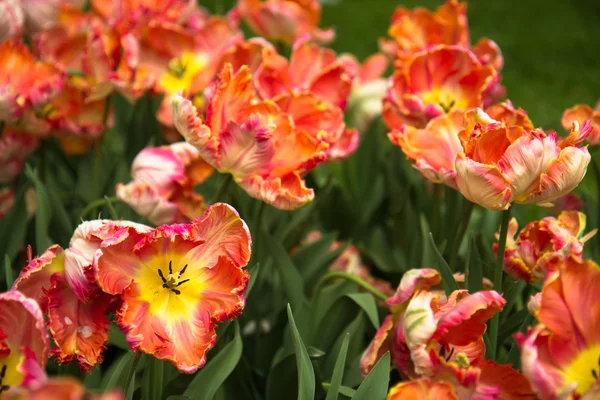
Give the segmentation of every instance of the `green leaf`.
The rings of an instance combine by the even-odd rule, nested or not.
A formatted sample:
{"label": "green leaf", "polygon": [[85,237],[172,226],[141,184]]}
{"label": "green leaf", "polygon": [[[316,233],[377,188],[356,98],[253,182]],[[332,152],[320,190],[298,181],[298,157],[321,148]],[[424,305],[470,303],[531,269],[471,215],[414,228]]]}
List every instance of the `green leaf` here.
{"label": "green leaf", "polygon": [[303,285],[299,284],[303,280],[288,254],[282,246],[276,239],[269,235],[265,235],[266,245],[272,255],[275,266],[281,275],[281,279],[284,287],[284,290],[289,302],[294,310],[298,310],[305,305],[307,301],[303,291]]}
{"label": "green leaf", "polygon": [[172,395],[168,397],[167,396],[167,400],[190,400],[190,398],[186,396],[182,395]]}
{"label": "green leaf", "polygon": [[25,166],[25,174],[33,184],[36,192],[36,203],[35,226],[35,233],[36,253],[41,253],[51,246],[52,242],[48,236],[48,231],[52,210],[50,207],[47,191],[42,183],[39,179],[36,172],[28,165]]}
{"label": "green leaf", "polygon": [[305,346],[297,329],[290,305],[288,303],[287,310],[289,324],[292,335],[296,356],[296,362],[298,373],[298,400],[313,400],[315,393],[315,377],[313,367]]}
{"label": "green leaf", "polygon": [[110,216],[112,220],[119,220],[119,216],[114,207],[112,203],[113,200],[107,196],[103,196],[106,201],[106,205],[109,211]]}
{"label": "green leaf", "polygon": [[142,398],[146,400],[162,400],[163,396],[162,397],[164,374],[164,361],[158,359],[152,356],[146,355],[146,366],[143,377],[142,394]]}
{"label": "green leaf", "polygon": [[234,339],[229,343],[217,354],[210,360],[204,368],[197,372],[190,384],[183,394],[191,400],[212,400],[217,391],[233,371],[241,358],[243,347],[238,321],[233,322],[235,329]]}
{"label": "green leaf", "polygon": [[337,400],[343,376],[346,359],[350,337],[349,333],[346,333],[345,337],[337,357],[334,369],[332,378],[329,386],[327,389],[327,395],[325,400]]}
{"label": "green leaf", "polygon": [[250,277],[249,278],[247,288],[245,293],[245,297],[248,298],[249,294],[254,286],[256,284],[260,269],[260,265],[261,264],[257,263],[247,269]]}
{"label": "green leaf", "polygon": [[530,314],[526,308],[515,313],[508,318],[505,322],[500,325],[498,336],[498,346],[502,346],[505,341],[520,327]]}
{"label": "green leaf", "polygon": [[483,275],[481,266],[481,262],[476,246],[474,239],[471,237],[469,240],[466,264],[465,285],[469,293],[474,293],[482,290],[483,279]]}
{"label": "green leaf", "polygon": [[13,276],[12,267],[10,258],[7,253],[5,256],[5,278],[6,288],[7,292],[12,286],[14,281]]}
{"label": "green leaf", "polygon": [[27,222],[28,218],[25,198],[25,194],[29,185],[25,185],[20,188],[15,197],[13,208],[0,220],[0,254],[7,254],[12,261],[22,247],[23,249],[28,224]]}
{"label": "green leaf", "polygon": [[378,329],[380,325],[379,316],[376,302],[372,294],[364,293],[351,293],[346,295],[349,298],[355,302],[365,313],[369,319],[372,324],[374,328]]}
{"label": "green leaf", "polygon": [[433,236],[430,232],[428,236],[429,243],[437,259],[437,269],[440,273],[442,278],[442,282],[446,293],[448,295],[452,292],[459,289],[458,284],[457,284],[449,267],[442,255],[439,251],[437,247],[433,238]]}
{"label": "green leaf", "polygon": [[[506,357],[506,361],[511,364],[514,369],[520,369],[520,354],[519,347],[514,340]],[[519,332],[525,332],[529,326],[531,326],[535,321],[535,317],[529,313],[519,328]]]}
{"label": "green leaf", "polygon": [[120,387],[124,384],[124,380],[133,363],[136,355],[132,352],[127,352],[117,361],[113,363],[103,378],[103,387],[105,391],[112,389],[116,387]]}
{"label": "green leaf", "polygon": [[352,398],[354,400],[384,400],[387,396],[390,376],[389,372],[390,368],[390,355],[388,351],[376,364],[361,384]]}
{"label": "green leaf", "polygon": [[49,197],[50,204],[54,213],[53,216],[56,217],[56,221],[64,233],[69,237],[72,235],[74,228],[72,224],[71,219],[68,213],[65,208],[64,204],[59,198],[57,194],[58,188],[54,178],[53,174],[47,174],[47,193]]}

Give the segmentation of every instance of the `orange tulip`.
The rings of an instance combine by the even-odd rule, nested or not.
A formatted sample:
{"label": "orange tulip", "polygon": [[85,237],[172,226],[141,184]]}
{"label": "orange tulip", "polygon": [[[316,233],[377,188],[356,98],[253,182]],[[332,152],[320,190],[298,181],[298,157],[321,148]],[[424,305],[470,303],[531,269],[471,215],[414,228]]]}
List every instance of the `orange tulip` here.
{"label": "orange tulip", "polygon": [[15,290],[0,293],[0,395],[4,398],[5,391],[9,394],[35,384],[44,378],[44,369],[47,362],[49,348],[48,337],[44,325],[44,320],[41,309],[36,301]]}
{"label": "orange tulip", "polygon": [[551,205],[552,201],[565,195],[577,186],[585,174],[590,158],[587,148],[582,148],[581,144],[592,128],[587,124],[575,128],[566,140],[559,140],[554,132],[547,133],[540,129],[529,130],[527,126],[509,125],[494,120],[480,109],[466,113],[466,129],[459,134],[464,151],[458,154],[455,165],[457,173],[457,186],[461,193],[471,201],[493,210],[507,209],[512,202],[528,204]]}
{"label": "orange tulip", "polygon": [[194,186],[203,182],[213,173],[212,167],[200,158],[199,151],[193,146],[184,142],[180,142],[167,146],[144,148],[134,159],[132,167],[132,182],[125,184],[118,184],[116,188],[117,197],[154,224],[168,224],[178,222],[185,222],[202,215],[206,208],[205,199],[193,190]]}
{"label": "orange tulip", "polygon": [[572,129],[574,122],[578,122],[581,126],[587,120],[591,120],[592,129],[587,139],[590,144],[594,146],[596,145],[600,145],[600,103],[593,109],[587,105],[580,104],[566,110],[563,114],[561,123],[564,129],[568,131]]}
{"label": "orange tulip", "polygon": [[333,40],[336,32],[332,29],[318,30],[321,14],[321,6],[318,0],[239,0],[238,4],[239,12],[254,32],[267,39],[292,44],[302,35],[309,35],[314,40],[323,43],[327,43]]}
{"label": "orange tulip", "polygon": [[[557,218],[549,217],[529,223],[519,234],[517,240],[514,239],[518,225],[514,218],[509,222],[508,235],[504,257],[504,271],[510,275],[528,282],[536,282],[544,279],[549,271],[555,271],[568,257],[575,257],[581,259],[583,252],[583,244],[595,234],[597,229],[584,236],[583,232],[586,225],[586,215],[575,211],[564,211]],[[493,245],[496,252],[498,245]]]}
{"label": "orange tulip", "polygon": [[294,128],[294,124],[290,115],[284,113],[278,105],[271,101],[259,101],[252,85],[252,76],[247,67],[242,67],[234,76],[231,65],[226,65],[219,77],[219,83],[208,107],[206,123],[197,115],[197,111],[190,101],[178,95],[173,102],[174,124],[187,142],[195,146],[204,160],[223,173],[231,173],[235,181],[252,196],[282,209],[295,209],[314,199],[314,192],[306,187],[302,175],[324,160],[328,144],[321,135],[314,137],[304,130]]}
{"label": "orange tulip", "polygon": [[235,317],[243,310],[245,302],[244,295],[249,275],[243,268],[249,261],[251,240],[247,226],[232,207],[219,203],[208,208],[204,215],[188,224],[163,225],[147,233],[140,232],[134,226],[119,230],[113,237],[105,240],[96,255],[97,264],[96,275],[100,287],[107,293],[121,296],[123,304],[117,314],[118,324],[127,334],[127,341],[132,348],[171,362],[180,372],[192,373],[206,363],[206,351],[214,346],[216,339],[216,323]]}
{"label": "orange tulip", "polygon": [[498,78],[496,70],[492,66],[482,64],[471,51],[464,47],[440,45],[435,47],[416,53],[408,59],[401,69],[397,69],[390,79],[388,93],[384,99],[383,110],[383,116],[387,126],[393,129],[401,129],[404,123],[422,129],[431,119],[455,110],[465,111],[475,107],[482,107],[484,103],[483,94],[496,83]]}
{"label": "orange tulip", "polygon": [[517,338],[521,348],[521,363],[523,371],[540,399],[597,399],[600,379],[600,330],[597,325],[600,320],[600,309],[597,302],[597,289],[600,284],[600,267],[591,261],[581,262],[571,258],[561,268],[559,273],[551,275],[544,284],[541,294],[541,302],[537,316],[539,323],[536,327],[530,328],[527,334],[520,334]]}

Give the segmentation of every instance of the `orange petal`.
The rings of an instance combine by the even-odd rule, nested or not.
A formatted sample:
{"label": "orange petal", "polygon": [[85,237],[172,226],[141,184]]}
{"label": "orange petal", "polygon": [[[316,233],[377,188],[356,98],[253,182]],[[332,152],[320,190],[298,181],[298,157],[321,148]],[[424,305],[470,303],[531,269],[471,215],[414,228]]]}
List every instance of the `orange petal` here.
{"label": "orange petal", "polygon": [[499,210],[506,209],[510,206],[510,202],[512,195],[510,183],[505,175],[494,165],[487,165],[479,163],[463,156],[459,156],[456,161],[457,179],[457,185],[461,193],[469,200],[482,206],[492,210]]}
{"label": "orange petal", "polygon": [[46,296],[45,291],[50,290],[51,282],[50,278],[56,274],[62,275],[64,272],[64,250],[58,245],[54,245],[49,248],[41,255],[32,260],[24,267],[14,283],[12,289],[17,290],[30,298],[35,299],[41,305],[47,304],[45,300]]}
{"label": "orange petal", "polygon": [[388,394],[387,400],[400,400],[404,399],[425,400],[457,400],[459,399],[452,386],[446,382],[440,381],[436,382],[426,378],[422,378],[408,382],[401,382],[391,388]]}
{"label": "orange petal", "polygon": [[103,360],[103,352],[108,339],[107,333],[110,322],[106,314],[108,308],[112,301],[112,297],[101,292],[96,292],[87,304],[82,304],[61,276],[54,276],[52,286],[48,292],[49,301],[48,310],[48,328],[57,347],[52,350],[52,354],[57,358],[60,363],[66,363],[75,358],[83,372],[88,372]]}

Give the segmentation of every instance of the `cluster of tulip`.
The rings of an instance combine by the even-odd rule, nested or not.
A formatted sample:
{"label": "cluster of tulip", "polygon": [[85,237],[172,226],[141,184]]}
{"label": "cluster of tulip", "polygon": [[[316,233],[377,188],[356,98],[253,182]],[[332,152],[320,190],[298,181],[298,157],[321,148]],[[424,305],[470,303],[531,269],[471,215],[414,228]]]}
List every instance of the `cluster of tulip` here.
{"label": "cluster of tulip", "polygon": [[[387,399],[592,399],[600,396],[600,306],[594,296],[600,285],[600,267],[584,257],[584,246],[597,230],[585,234],[586,220],[580,200],[571,193],[585,176],[591,156],[585,144],[600,145],[600,110],[580,104],[563,112],[564,137],[536,127],[523,109],[513,107],[501,82],[503,59],[499,45],[485,38],[471,45],[465,3],[449,0],[435,11],[398,7],[392,15],[388,38],[380,40],[380,51],[361,63],[353,56],[324,47],[336,37],[333,29],[319,29],[321,6],[317,0],[242,0],[225,16],[214,16],[191,0],[0,0],[0,221],[12,211],[27,158],[47,142],[55,142],[66,157],[83,156],[98,150],[108,131],[117,131],[118,105],[147,100],[160,128],[159,146],[154,138],[133,158],[130,181],[109,188],[141,219],[98,219],[82,221],[67,244],[25,250],[26,264],[8,290],[0,295],[0,398],[122,398],[118,390],[91,395],[79,381],[45,372],[50,356],[63,365],[75,360],[84,374],[101,367],[115,322],[131,351],[170,362],[179,373],[192,374],[205,365],[208,351],[216,345],[218,325],[240,316],[246,305],[252,242],[250,230],[233,206],[219,202],[232,182],[261,205],[252,233],[257,243],[270,226],[262,220],[264,203],[285,212],[299,209],[315,199],[313,169],[347,159],[358,149],[361,136],[381,115],[392,144],[399,147],[423,178],[446,194],[456,190],[468,201],[492,211],[503,211],[493,250],[498,261],[490,280],[478,275],[477,290],[467,283],[473,277],[444,267],[410,269],[401,276],[396,290],[363,260],[361,247],[335,242],[326,250],[337,255],[327,268],[332,277],[348,277],[377,298],[378,312],[386,317],[360,359],[360,370],[366,379],[383,360],[386,378],[395,368],[401,379],[387,392]],[[507,364],[498,337],[500,311],[517,300],[503,296],[504,274],[530,289],[529,304],[520,306],[531,322],[514,335],[515,348],[520,349],[520,366]],[[554,207],[559,213],[529,223],[517,234],[518,222],[509,215],[513,203]],[[209,202],[198,188],[219,175],[224,183]],[[40,211],[34,190],[25,195],[30,218]],[[322,233],[313,230],[297,245],[306,246],[320,242]],[[240,26],[243,22],[260,37],[246,39]],[[382,77],[391,65],[394,70],[389,78]]]}

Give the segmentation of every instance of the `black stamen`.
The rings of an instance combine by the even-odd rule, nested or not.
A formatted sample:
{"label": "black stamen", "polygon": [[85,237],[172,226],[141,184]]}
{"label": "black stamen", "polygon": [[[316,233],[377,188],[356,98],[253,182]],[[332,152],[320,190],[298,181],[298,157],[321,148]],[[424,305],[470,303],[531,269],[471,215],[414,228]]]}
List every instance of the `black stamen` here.
{"label": "black stamen", "polygon": [[597,379],[598,381],[598,374],[596,370],[592,369],[592,375],[596,381]]}
{"label": "black stamen", "polygon": [[165,283],[168,281],[165,278],[161,269],[158,269],[158,274],[162,280],[164,284]]}
{"label": "black stamen", "polygon": [[7,391],[10,389],[10,386],[6,385],[2,385],[1,387],[0,385],[0,393]]}
{"label": "black stamen", "polygon": [[179,295],[181,294],[180,290],[174,288],[170,289],[176,294]]}
{"label": "black stamen", "polygon": [[6,364],[5,366],[4,364],[0,372],[0,380],[4,378],[6,373],[7,368]]}
{"label": "black stamen", "polygon": [[187,263],[179,273],[179,277],[180,276],[185,273],[185,271],[188,266],[188,265]]}
{"label": "black stamen", "polygon": [[165,283],[163,283],[162,287],[165,288],[169,288],[169,286]]}
{"label": "black stamen", "polygon": [[447,358],[446,359],[446,360],[448,363],[453,354],[454,350],[454,348],[451,348],[450,353],[449,353]]}
{"label": "black stamen", "polygon": [[190,280],[191,279],[186,279],[182,281],[177,284],[176,287],[178,287],[184,283]]}
{"label": "black stamen", "polygon": [[169,274],[172,274],[172,261],[169,261]]}

